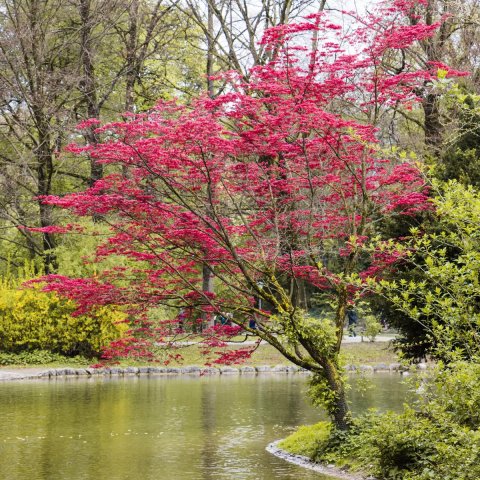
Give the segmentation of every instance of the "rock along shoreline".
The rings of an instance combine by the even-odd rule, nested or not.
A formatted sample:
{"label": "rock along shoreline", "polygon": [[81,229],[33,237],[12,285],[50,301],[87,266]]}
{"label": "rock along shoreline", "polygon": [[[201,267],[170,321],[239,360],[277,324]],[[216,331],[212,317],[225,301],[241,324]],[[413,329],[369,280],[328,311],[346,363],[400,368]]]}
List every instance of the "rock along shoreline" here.
{"label": "rock along shoreline", "polygon": [[278,440],[268,445],[265,449],[271,454],[288,462],[320,473],[324,475],[333,477],[334,479],[349,480],[375,480],[375,478],[370,476],[366,477],[359,474],[351,473],[334,466],[335,465],[327,465],[314,462],[307,457],[298,455],[291,454],[286,451],[279,448],[278,443],[282,440]]}
{"label": "rock along shoreline", "polygon": [[[159,375],[163,376],[186,375],[210,376],[215,375],[250,375],[274,373],[293,374],[310,374],[305,370],[292,365],[278,365],[274,366],[208,367],[191,366],[179,367],[157,367],[153,366],[133,367],[82,368],[56,368],[52,369],[32,368],[0,368],[0,381],[36,379],[55,379],[61,377],[94,378],[112,376],[148,376]],[[346,371],[351,372],[373,373],[378,372],[404,372],[405,368],[399,363],[373,365],[347,366]]]}

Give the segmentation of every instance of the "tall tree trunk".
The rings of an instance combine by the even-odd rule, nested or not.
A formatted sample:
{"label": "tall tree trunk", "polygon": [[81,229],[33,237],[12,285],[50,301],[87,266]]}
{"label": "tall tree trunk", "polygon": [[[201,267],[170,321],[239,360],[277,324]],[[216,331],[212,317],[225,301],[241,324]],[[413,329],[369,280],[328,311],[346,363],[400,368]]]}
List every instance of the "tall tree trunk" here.
{"label": "tall tree trunk", "polygon": [[[439,153],[442,147],[443,135],[443,129],[440,116],[439,101],[439,95],[427,91],[422,100],[422,106],[424,114],[425,143],[432,154],[435,155]],[[426,64],[428,65],[433,62],[445,62],[445,44],[447,32],[447,23],[444,23],[436,34],[429,38],[421,42],[426,56]],[[426,4],[425,23],[428,25],[433,25],[435,21],[436,5],[436,1],[430,0]],[[447,6],[445,2],[443,5],[443,15],[447,14]]]}
{"label": "tall tree trunk", "polygon": [[[52,226],[53,222],[52,215],[52,206],[44,204],[41,197],[51,194],[51,182],[53,174],[53,153],[50,142],[49,126],[44,120],[41,112],[37,112],[36,117],[39,136],[38,141],[38,145],[35,151],[37,163],[37,171],[38,191],[39,201],[38,199],[40,225],[42,228]],[[58,267],[57,259],[54,250],[56,246],[55,240],[52,234],[44,231],[42,234],[43,258],[44,268],[47,274],[55,271]]]}
{"label": "tall tree trunk", "polygon": [[[87,117],[98,119],[100,115],[96,86],[95,69],[93,60],[94,54],[92,42],[92,29],[93,19],[91,13],[91,0],[80,0],[79,6],[79,10],[81,21],[81,59],[83,74],[83,79],[82,83],[84,99],[86,106]],[[92,157],[90,163],[91,167],[89,184],[92,185],[98,180],[103,177],[103,165],[99,163]],[[95,133],[95,126],[87,127],[85,134],[86,141],[91,145],[98,144],[98,139]]]}
{"label": "tall tree trunk", "polygon": [[291,288],[290,288],[292,303],[294,306],[306,311],[308,310],[308,305],[307,282],[304,278],[296,278],[291,280]]}
{"label": "tall tree trunk", "polygon": [[139,5],[138,0],[131,0],[129,7],[129,26],[126,44],[126,69],[125,104],[125,112],[132,112],[135,105],[135,85],[137,80],[139,59],[137,59],[137,50]]}
{"label": "tall tree trunk", "polygon": [[437,94],[429,93],[424,98],[422,101],[422,106],[424,113],[425,141],[427,146],[431,151],[434,154],[438,153],[442,147],[443,135],[443,127],[440,119],[439,102],[439,98]]}
{"label": "tall tree trunk", "polygon": [[[208,2],[207,21],[207,60],[206,64],[207,86],[207,93],[210,98],[214,98],[214,83],[212,78],[213,74],[213,65],[214,61],[213,54],[214,43],[213,20],[213,10],[210,2]],[[214,275],[212,270],[208,263],[204,263],[202,267],[202,291],[209,294],[214,292]],[[214,319],[213,315],[205,312],[202,315],[203,324],[204,323],[209,327],[214,326]],[[208,185],[209,194],[207,196],[211,199],[215,193],[215,185]],[[207,205],[207,210],[206,214],[211,219],[213,214],[212,210],[213,205]]]}
{"label": "tall tree trunk", "polygon": [[214,36],[213,13],[213,8],[209,0],[208,4],[207,9],[207,61],[206,65],[207,85],[207,92],[210,98],[214,98],[214,83],[212,78],[214,71]]}

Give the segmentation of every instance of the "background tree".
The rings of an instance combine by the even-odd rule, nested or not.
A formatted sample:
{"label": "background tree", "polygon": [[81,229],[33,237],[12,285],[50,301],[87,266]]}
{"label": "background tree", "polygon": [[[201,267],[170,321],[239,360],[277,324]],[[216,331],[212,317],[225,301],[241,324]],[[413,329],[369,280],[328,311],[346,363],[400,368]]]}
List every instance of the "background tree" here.
{"label": "background tree", "polygon": [[[462,80],[464,87],[471,93],[478,93],[478,24],[480,16],[480,5],[478,0],[427,0],[416,2],[403,2],[411,5],[406,17],[406,23],[414,26],[420,22],[430,25],[441,24],[440,28],[430,37],[390,57],[390,69],[398,73],[402,72],[406,64],[413,62],[420,68],[427,68],[432,65],[448,65],[452,70],[470,72],[470,75]],[[446,142],[451,138],[449,134],[456,125],[457,118],[451,110],[446,109],[443,100],[443,92],[434,88],[427,80],[417,92],[422,99],[420,111],[402,108],[395,109],[396,115],[391,117],[389,125],[385,125],[385,134],[389,133],[395,137],[397,143],[404,141],[419,154],[423,151],[433,159],[439,156]],[[419,131],[424,135],[424,142],[418,140]],[[408,121],[406,123],[399,121],[398,116]]]}
{"label": "background tree", "polygon": [[[264,46],[260,41],[266,29],[280,25],[284,25],[299,19],[304,15],[323,11],[326,5],[326,0],[321,0],[317,5],[309,0],[303,0],[299,2],[293,2],[289,0],[276,0],[264,2],[254,6],[238,0],[231,1],[217,0],[185,0],[185,4],[179,4],[179,8],[195,22],[201,30],[203,34],[206,58],[206,72],[208,77],[227,70],[234,70],[242,74],[245,80],[249,78],[250,67],[257,65],[263,65],[271,59],[272,51]],[[208,87],[212,94],[221,91],[226,84],[220,82],[216,87],[212,81]]]}
{"label": "background tree", "polygon": [[457,118],[457,127],[447,136],[444,150],[440,156],[440,160],[435,166],[434,174],[436,178],[446,181],[453,179],[458,181],[465,185],[471,185],[477,188],[480,186],[480,141],[479,120],[480,108],[478,95],[466,92],[464,88],[456,85],[448,86],[446,98],[447,108]]}
{"label": "background tree", "polygon": [[[46,195],[52,193],[52,183],[55,171],[55,153],[63,142],[63,133],[70,117],[66,107],[71,102],[76,83],[76,70],[73,58],[74,41],[67,27],[61,2],[38,0],[29,1],[14,0],[5,3],[1,13],[0,59],[2,66],[0,77],[2,93],[2,140],[5,145],[3,159],[7,173],[4,177],[4,182],[13,180],[18,188],[26,186],[29,194]],[[56,259],[53,250],[56,244],[52,234],[47,230],[42,233],[40,245],[28,236],[26,246],[31,254],[41,253],[46,271],[56,267]],[[18,201],[17,195],[17,203],[11,203],[4,217],[16,227],[20,223],[32,225],[31,217],[25,218],[26,210]],[[39,219],[33,223],[45,227],[52,225],[52,208],[38,201],[35,214]]]}
{"label": "background tree", "polygon": [[[77,0],[70,2],[59,2],[55,0],[10,0],[3,2],[0,15],[0,48],[2,99],[0,141],[2,145],[1,204],[2,240],[5,250],[4,259],[20,265],[26,259],[34,260],[47,271],[58,267],[55,252],[57,241],[47,228],[41,234],[16,228],[22,225],[46,227],[54,223],[51,208],[33,199],[38,196],[79,189],[87,182],[91,184],[103,176],[103,166],[86,157],[80,162],[57,154],[76,133],[74,128],[77,123],[92,118],[112,119],[127,109],[142,108],[152,105],[152,97],[171,96],[175,91],[175,84],[184,89],[184,81],[180,82],[178,69],[188,71],[188,61],[183,62],[178,46],[189,27],[188,22],[182,20],[180,12],[160,2],[153,3],[136,0]],[[99,141],[92,125],[87,123],[81,131],[87,143],[93,145]],[[174,53],[177,64],[176,76],[165,72],[165,66],[169,59],[169,52]]]}
{"label": "background tree", "polygon": [[[381,119],[382,141],[391,144],[394,150],[405,148],[404,156],[415,151],[414,157],[430,166],[432,175],[443,180],[457,179],[466,184],[475,181],[478,168],[475,144],[476,140],[475,128],[475,100],[478,89],[477,66],[478,50],[477,46],[479,7],[478,1],[430,0],[421,2],[412,2],[405,21],[413,27],[419,20],[431,25],[443,20],[441,27],[430,37],[390,56],[386,60],[391,72],[401,72],[405,65],[412,62],[422,68],[429,65],[439,65],[439,78],[433,82],[427,80],[418,88],[417,93],[422,99],[419,107],[393,105],[393,109]],[[400,330],[403,337],[396,343],[407,356],[418,359],[424,357],[428,343],[425,339],[425,332],[421,325],[399,311],[387,299],[376,299],[373,303],[375,311],[388,321],[389,325]],[[431,232],[437,231],[438,221],[435,216],[422,214],[400,222],[383,222],[381,229],[386,237],[407,237],[412,227]],[[398,278],[409,278],[415,282],[423,280],[423,271],[417,268],[410,271],[409,263],[398,266]],[[452,75],[462,78],[453,80]]]}
{"label": "background tree", "polygon": [[431,224],[437,225],[424,230],[412,229],[408,242],[391,244],[390,249],[403,252],[399,268],[400,272],[380,283],[373,281],[375,291],[387,299],[399,313],[395,324],[403,335],[398,345],[407,358],[419,358],[429,356],[449,363],[461,360],[477,361],[480,344],[479,332],[478,241],[478,228],[479,200],[477,191],[470,186],[466,187],[453,180],[448,183],[434,185],[435,197],[433,201],[435,208]]}

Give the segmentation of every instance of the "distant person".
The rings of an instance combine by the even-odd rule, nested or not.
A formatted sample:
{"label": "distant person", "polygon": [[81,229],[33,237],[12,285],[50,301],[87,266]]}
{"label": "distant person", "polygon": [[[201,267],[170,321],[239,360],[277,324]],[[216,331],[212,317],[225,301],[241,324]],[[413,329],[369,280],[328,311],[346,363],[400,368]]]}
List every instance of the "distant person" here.
{"label": "distant person", "polygon": [[349,336],[354,337],[356,337],[356,333],[355,328],[358,322],[358,317],[356,312],[353,308],[349,308],[347,311],[348,325],[348,330]]}
{"label": "distant person", "polygon": [[348,325],[349,327],[353,325],[355,327],[358,322],[358,317],[356,311],[352,308],[351,308],[347,311]]}

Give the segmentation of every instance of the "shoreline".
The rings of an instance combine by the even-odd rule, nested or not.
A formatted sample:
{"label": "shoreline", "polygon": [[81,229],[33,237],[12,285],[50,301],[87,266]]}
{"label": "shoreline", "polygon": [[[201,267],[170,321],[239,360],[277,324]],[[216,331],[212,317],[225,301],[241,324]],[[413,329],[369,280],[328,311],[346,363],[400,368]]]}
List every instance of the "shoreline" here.
{"label": "shoreline", "polygon": [[332,465],[327,465],[314,462],[309,458],[304,456],[291,454],[286,451],[279,448],[278,443],[282,440],[278,440],[271,443],[266,447],[266,451],[275,456],[295,465],[315,471],[324,475],[332,477],[332,480],[376,480],[370,476],[366,477],[356,473],[350,473]]}
{"label": "shoreline", "polygon": [[[293,365],[282,365],[266,366],[249,366],[233,367],[229,366],[215,367],[188,366],[182,367],[156,367],[152,366],[132,367],[79,368],[63,367],[54,368],[38,367],[12,368],[0,367],[0,381],[61,378],[66,377],[71,377],[91,378],[105,376],[147,376],[151,375],[164,376],[187,375],[205,376],[224,375],[252,375],[277,373],[288,374],[309,374],[309,372]],[[398,363],[388,364],[349,366],[345,367],[348,374],[357,372],[369,374],[377,373],[402,373],[405,369]]]}

